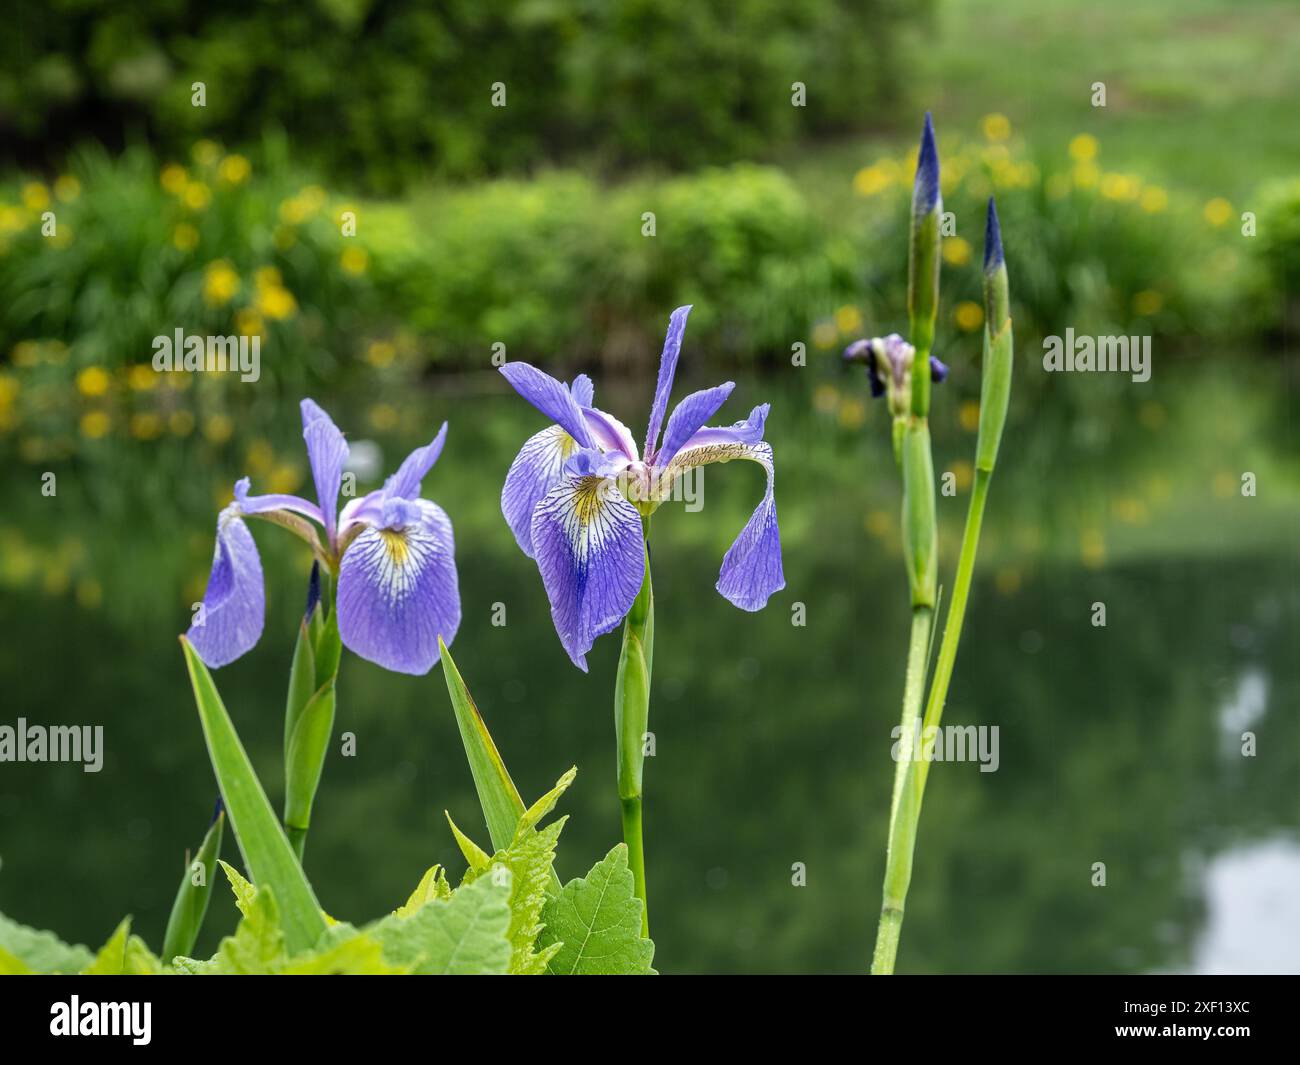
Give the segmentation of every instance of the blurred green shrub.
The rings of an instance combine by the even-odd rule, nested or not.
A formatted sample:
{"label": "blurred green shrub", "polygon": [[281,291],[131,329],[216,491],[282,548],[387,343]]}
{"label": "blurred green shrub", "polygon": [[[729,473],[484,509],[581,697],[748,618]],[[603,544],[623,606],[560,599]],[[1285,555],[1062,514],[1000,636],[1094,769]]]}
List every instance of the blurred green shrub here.
{"label": "blurred green shrub", "polygon": [[[382,320],[368,275],[369,254],[357,239],[345,238],[340,220],[349,207],[288,167],[283,144],[272,139],[263,146],[256,168],[243,154],[226,153],[213,141],[199,141],[186,164],[157,162],[142,148],[113,159],[98,148],[78,154],[67,172],[51,183],[20,179],[0,186],[0,435],[15,433],[22,457],[34,463],[81,453],[113,462],[117,440],[148,444],[160,437],[191,438],[198,446],[219,447],[232,436],[234,423],[258,405],[272,407],[326,379],[338,382],[364,334]],[[235,373],[158,373],[153,369],[154,337],[173,336],[178,328],[187,336],[259,336],[261,387],[246,388]]]}
{"label": "blurred green shrub", "polygon": [[796,185],[780,171],[742,164],[660,182],[644,181],[608,189],[571,173],[551,173],[527,183],[500,180],[469,190],[441,191],[366,216],[376,257],[375,283],[393,294],[396,313],[426,339],[434,362],[485,366],[493,344],[503,343],[512,357],[560,358],[572,364],[597,359],[608,365],[651,362],[657,355],[668,310],[693,301],[692,343],[718,361],[751,361],[807,341],[807,323],[855,297],[854,247],[846,238],[829,236]]}
{"label": "blurred green shrub", "polygon": [[[0,130],[33,154],[93,136],[118,147],[140,127],[164,150],[174,151],[199,135],[244,145],[275,124],[291,130],[302,157],[372,188],[393,190],[417,175],[465,176],[522,167],[599,148],[611,163],[648,162],[681,165],[726,161],[812,134],[856,128],[891,102],[905,66],[905,28],[929,11],[930,3],[895,0],[659,0],[533,0],[517,4],[454,0],[431,6],[334,0],[268,4],[237,0],[211,7],[147,0],[125,5],[94,0],[54,0],[29,9],[0,43]],[[806,106],[792,107],[792,84],[806,84]],[[192,105],[192,84],[205,83],[205,107]],[[505,85],[506,107],[492,106],[493,86]]]}
{"label": "blurred green shrub", "polygon": [[1300,323],[1300,203],[1300,179],[1291,179],[1266,186],[1260,194],[1261,205],[1257,215],[1257,250],[1262,269],[1260,288],[1260,312],[1272,327],[1293,335]]}

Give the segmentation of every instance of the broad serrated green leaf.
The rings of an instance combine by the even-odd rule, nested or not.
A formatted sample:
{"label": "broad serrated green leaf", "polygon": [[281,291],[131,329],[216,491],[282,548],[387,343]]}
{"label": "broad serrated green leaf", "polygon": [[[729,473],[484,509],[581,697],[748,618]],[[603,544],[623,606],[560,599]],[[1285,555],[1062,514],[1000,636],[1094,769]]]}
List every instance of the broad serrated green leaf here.
{"label": "broad serrated green leaf", "polygon": [[407,902],[395,911],[396,916],[405,918],[411,916],[426,903],[438,899],[450,898],[451,890],[441,865],[434,865],[425,873],[420,882],[408,898]]}
{"label": "broad serrated green leaf", "polygon": [[51,932],[23,926],[0,914],[0,975],[14,975],[28,973],[61,974],[76,974],[94,961],[94,955],[86,946],[66,944]]}
{"label": "broad serrated green leaf", "polygon": [[430,901],[410,917],[388,916],[366,930],[368,934],[382,944],[384,956],[390,964],[404,967],[417,974],[499,975],[508,972],[512,951],[507,935],[510,924],[509,887],[485,878],[457,889],[449,898]]}
{"label": "broad serrated green leaf", "polygon": [[321,909],[246,754],[208,670],[187,640],[181,639],[209,754],[243,858],[252,880],[259,888],[272,887],[282,917],[285,942],[291,952],[306,950],[316,943],[326,928]]}
{"label": "broad serrated green leaf", "polygon": [[641,935],[642,907],[634,892],[634,879],[628,864],[626,845],[619,844],[583,878],[576,879],[565,885],[559,896],[548,900],[541,915],[545,926],[538,940],[538,946],[559,945],[547,965],[548,973],[564,975],[624,975],[653,974],[654,943]]}
{"label": "broad serrated green leaf", "polygon": [[235,900],[236,905],[243,918],[248,916],[257,891],[254,885],[228,863],[224,861],[219,861],[220,866],[230,884]]}
{"label": "broad serrated green leaf", "polygon": [[509,884],[511,917],[509,936],[512,950],[510,973],[522,975],[541,974],[557,948],[553,943],[539,953],[533,948],[542,929],[541,916],[543,906],[548,896],[556,845],[566,819],[562,818],[541,830],[535,826],[551,812],[576,775],[576,766],[562,776],[557,785],[524,812],[520,818],[510,845],[487,859],[485,855],[471,863],[464,882],[471,883],[480,878],[503,880]]}
{"label": "broad serrated green leaf", "polygon": [[[188,955],[192,950],[203,923],[210,899],[215,871],[223,836],[224,811],[218,811],[193,859],[186,865],[170,914],[164,937],[163,956],[168,959],[181,955]],[[202,869],[202,883],[194,884],[195,863]]]}
{"label": "broad serrated green leaf", "polygon": [[265,886],[257,888],[234,935],[224,939],[217,950],[213,972],[229,975],[248,975],[273,973],[279,970],[287,960],[285,938],[273,889]]}
{"label": "broad serrated green leaf", "polygon": [[389,963],[384,956],[382,943],[378,939],[349,925],[339,924],[330,928],[313,950],[291,958],[279,971],[281,975],[400,975],[407,972],[407,968]]}
{"label": "broad serrated green leaf", "polygon": [[481,872],[489,867],[491,859],[489,855],[463,833],[461,831],[452,819],[449,812],[444,811],[456,841],[469,867],[472,872]]}
{"label": "broad serrated green leaf", "polygon": [[125,971],[127,947],[130,934],[131,917],[122,920],[108,940],[96,954],[92,961],[81,970],[81,975],[120,975]]}

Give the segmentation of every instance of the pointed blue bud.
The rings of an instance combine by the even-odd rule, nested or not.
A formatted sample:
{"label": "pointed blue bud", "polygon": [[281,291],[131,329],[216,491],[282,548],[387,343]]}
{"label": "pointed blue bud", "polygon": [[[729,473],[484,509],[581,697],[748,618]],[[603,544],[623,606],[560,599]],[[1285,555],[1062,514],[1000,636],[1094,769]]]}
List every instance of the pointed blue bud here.
{"label": "pointed blue bud", "polygon": [[988,204],[985,239],[984,258],[984,271],[988,273],[994,271],[1004,263],[1004,254],[998,217],[994,198],[990,197]]}
{"label": "pointed blue bud", "polygon": [[304,621],[310,626],[316,606],[320,603],[321,594],[320,573],[319,562],[314,560],[309,580],[309,584]]}
{"label": "pointed blue bud", "polygon": [[914,184],[913,203],[914,216],[921,216],[929,213],[937,207],[940,196],[940,183],[939,164],[932,120],[930,112],[926,112]]}
{"label": "pointed blue bud", "polygon": [[946,378],[949,371],[948,367],[935,356],[930,356],[929,362],[931,374],[931,381],[938,383],[943,382]]}

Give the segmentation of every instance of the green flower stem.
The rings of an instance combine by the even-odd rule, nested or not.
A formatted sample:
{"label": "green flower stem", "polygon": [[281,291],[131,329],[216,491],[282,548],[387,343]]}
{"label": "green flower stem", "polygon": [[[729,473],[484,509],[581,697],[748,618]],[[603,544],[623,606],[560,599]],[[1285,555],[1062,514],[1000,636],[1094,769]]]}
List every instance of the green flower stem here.
{"label": "green flower stem", "polygon": [[[959,645],[973,572],[992,470],[976,469],[954,586],[922,726],[922,737],[933,735],[939,727]],[[918,816],[930,765],[929,760],[921,760],[913,786],[916,792],[916,812]]]}
{"label": "green flower stem", "polygon": [[913,607],[905,686],[898,742],[898,755],[891,806],[882,904],[872,968],[872,974],[892,973],[902,927],[906,895],[910,883],[916,826],[915,812],[912,805],[916,792],[912,784],[914,773],[912,757],[913,739],[924,696],[926,661],[929,651],[933,609],[927,606]]}
{"label": "green flower stem", "polygon": [[634,878],[635,892],[642,903],[642,934],[648,937],[649,933],[642,822],[642,787],[654,638],[653,597],[649,553],[649,517],[642,518],[646,546],[645,573],[642,586],[625,620],[622,648],[618,667],[615,696],[615,720],[617,744],[617,783],[621,805],[623,833]]}

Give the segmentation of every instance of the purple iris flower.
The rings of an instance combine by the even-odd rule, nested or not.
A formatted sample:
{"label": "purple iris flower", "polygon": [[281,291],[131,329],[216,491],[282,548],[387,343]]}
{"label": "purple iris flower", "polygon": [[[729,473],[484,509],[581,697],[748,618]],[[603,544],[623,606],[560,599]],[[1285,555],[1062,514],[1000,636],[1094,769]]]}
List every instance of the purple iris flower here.
{"label": "purple iris flower", "polygon": [[420,496],[421,482],[441,454],[447,429],[445,422],[429,445],[414,450],[381,488],[338,508],[343,470],[349,451],[343,434],[314,400],[301,401],[303,430],[318,502],[286,494],[250,496],[247,476],[235,484],[235,501],[219,514],[213,565],[199,618],[186,635],[206,664],[214,669],[237,659],[255,645],[263,630],[265,603],[262,569],[256,546],[243,518],[252,515],[287,527],[308,542],[321,563],[337,575],[336,608],[341,642],[360,656],[397,673],[425,674],[439,660],[438,637],[451,644],[461,617],[452,525],[443,509]]}
{"label": "purple iris flower", "polygon": [[747,419],[728,427],[704,427],[734,389],[732,381],[685,397],[664,421],[690,305],[672,312],[662,355],[643,453],[639,451],[627,426],[593,405],[593,382],[581,374],[568,386],[526,363],[510,362],[500,369],[516,391],[556,423],[529,438],[509,469],[502,493],[502,511],[521,549],[538,563],[560,641],[575,664],[586,672],[585,655],[597,637],[614,629],[629,611],[645,577],[645,545],[642,521],[670,496],[675,482],[687,471],[707,463],[746,459],[759,463],[768,475],[764,497],[724,558],[716,590],[740,609],[758,611],[785,584],[773,490],[774,472],[772,447],[762,439],[769,405],[756,406]]}

